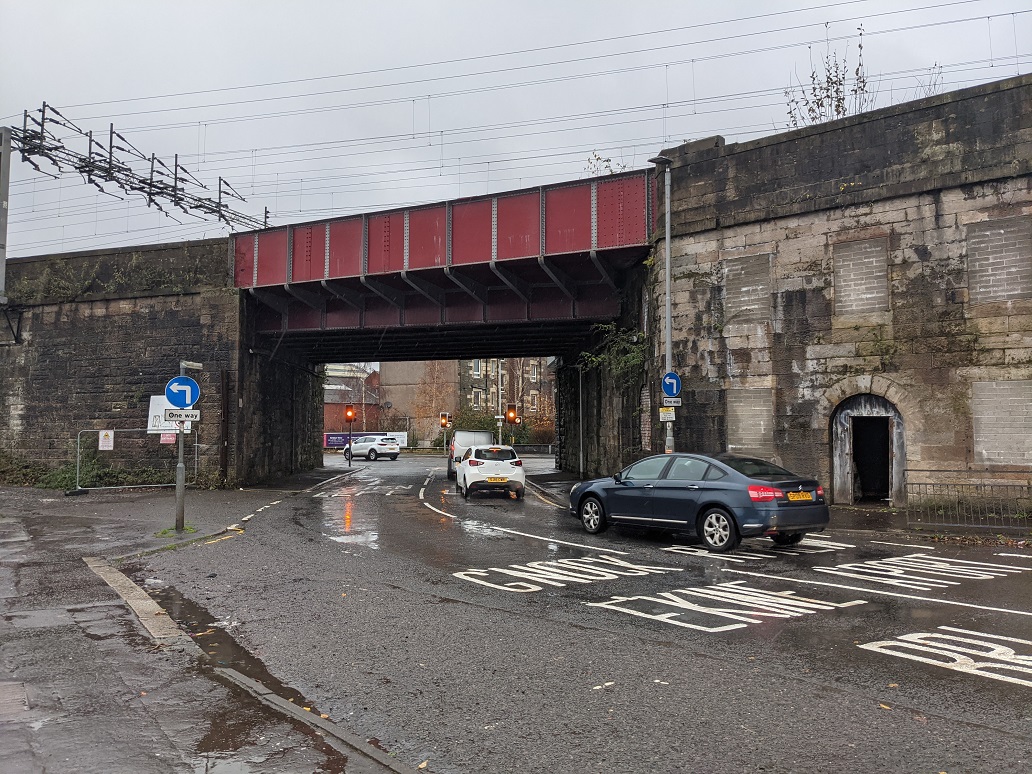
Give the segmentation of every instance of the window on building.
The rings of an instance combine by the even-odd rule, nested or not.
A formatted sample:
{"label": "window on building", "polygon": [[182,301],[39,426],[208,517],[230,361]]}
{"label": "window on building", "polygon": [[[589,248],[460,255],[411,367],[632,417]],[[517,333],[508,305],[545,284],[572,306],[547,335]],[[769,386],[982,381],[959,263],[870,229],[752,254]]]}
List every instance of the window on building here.
{"label": "window on building", "polygon": [[724,260],[725,316],[727,324],[755,324],[768,322],[771,317],[771,290],[770,269],[771,261],[769,253],[751,256],[731,256]]}
{"label": "window on building", "polygon": [[472,389],[471,406],[475,409],[480,409],[483,407],[484,393],[482,389]]}
{"label": "window on building", "polygon": [[973,382],[971,410],[973,424],[975,461],[985,464],[1032,466],[1032,447],[1027,440],[1032,434],[1032,412],[1027,410],[1032,404],[1032,380],[1015,380],[1011,381]]}
{"label": "window on building", "polygon": [[536,382],[539,381],[539,364],[536,362],[531,362],[529,370],[529,377],[532,382]]}
{"label": "window on building", "polygon": [[529,395],[529,406],[531,412],[537,412],[539,409],[539,393],[536,391],[531,391]]}
{"label": "window on building", "polygon": [[971,224],[967,228],[968,274],[969,298],[972,303],[1012,300],[1032,297],[1032,218],[1016,217]]}
{"label": "window on building", "polygon": [[482,362],[479,358],[472,361],[472,376],[476,378],[482,378]]}
{"label": "window on building", "polygon": [[836,244],[833,248],[834,278],[834,303],[836,315],[885,311],[889,309],[889,292],[887,275],[888,255],[887,241],[881,238]]}

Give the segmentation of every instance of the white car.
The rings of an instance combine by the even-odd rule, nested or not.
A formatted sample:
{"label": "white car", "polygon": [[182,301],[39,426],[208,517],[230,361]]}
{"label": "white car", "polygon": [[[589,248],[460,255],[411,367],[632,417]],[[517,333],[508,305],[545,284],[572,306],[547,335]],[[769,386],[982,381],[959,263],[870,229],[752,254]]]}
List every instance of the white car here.
{"label": "white car", "polygon": [[365,456],[371,462],[379,457],[386,456],[393,460],[398,458],[400,451],[400,447],[396,438],[379,435],[368,435],[359,437],[353,439],[350,445],[345,447],[344,452],[345,457],[350,459],[352,455],[359,457]]}
{"label": "white car", "polygon": [[467,448],[456,468],[456,488],[467,500],[473,492],[484,491],[500,491],[513,492],[518,499],[524,498],[526,478],[522,460],[511,446],[493,445],[480,445]]}

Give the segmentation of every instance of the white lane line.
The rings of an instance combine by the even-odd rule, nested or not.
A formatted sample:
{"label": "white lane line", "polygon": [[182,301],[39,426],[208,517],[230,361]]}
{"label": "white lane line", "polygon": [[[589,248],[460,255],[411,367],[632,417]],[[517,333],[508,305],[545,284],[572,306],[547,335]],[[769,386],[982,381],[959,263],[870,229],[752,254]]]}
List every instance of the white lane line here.
{"label": "white lane line", "polygon": [[457,518],[453,515],[437,508],[433,506],[426,502],[422,503],[427,507],[434,511],[450,518],[454,519]]}
{"label": "white lane line", "polygon": [[881,541],[869,541],[873,544],[880,544],[885,545],[902,547],[923,549],[928,550],[936,550],[926,545],[903,544],[891,542]]}
{"label": "white lane line", "polygon": [[[994,553],[995,556],[1011,557],[1016,558],[1028,559],[1032,559],[1028,554],[1004,553]],[[1023,568],[1024,569],[1032,569],[1028,567]]]}
{"label": "white lane line", "polygon": [[980,632],[947,626],[939,626],[938,629],[959,633],[974,635],[988,636],[995,640],[999,640],[1009,642],[1013,642],[1021,644],[1032,645],[1032,641],[1017,638],[1007,637],[999,635],[988,635],[984,632]]}
{"label": "white lane line", "polygon": [[[628,555],[628,552],[594,546],[588,546],[581,544],[509,529],[487,524],[482,525],[488,528],[503,532],[522,536],[551,543],[566,545],[592,551],[598,551],[623,555]],[[454,519],[458,518],[425,502],[423,502],[425,506],[436,512]]]}
{"label": "white lane line", "polygon": [[420,489],[418,497],[421,501],[424,497],[425,489],[425,487]]}
{"label": "white lane line", "polygon": [[973,604],[886,591],[825,582],[804,580],[775,575],[724,568],[718,568],[723,572],[733,573],[782,581],[829,587],[867,593],[878,594],[900,598],[971,608],[986,611],[1008,613],[1032,617],[1032,611],[1026,611],[985,606]]}

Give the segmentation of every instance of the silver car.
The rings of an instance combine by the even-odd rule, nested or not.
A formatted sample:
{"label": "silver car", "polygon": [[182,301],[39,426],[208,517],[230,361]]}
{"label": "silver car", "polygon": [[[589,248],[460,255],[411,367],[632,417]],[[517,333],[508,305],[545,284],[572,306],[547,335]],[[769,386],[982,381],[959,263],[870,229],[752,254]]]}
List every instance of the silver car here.
{"label": "silver car", "polygon": [[396,460],[400,453],[400,447],[396,438],[380,435],[367,435],[353,439],[350,445],[345,447],[344,452],[345,457],[349,459],[353,456],[358,457],[365,457],[371,461],[383,456],[388,457],[392,460]]}

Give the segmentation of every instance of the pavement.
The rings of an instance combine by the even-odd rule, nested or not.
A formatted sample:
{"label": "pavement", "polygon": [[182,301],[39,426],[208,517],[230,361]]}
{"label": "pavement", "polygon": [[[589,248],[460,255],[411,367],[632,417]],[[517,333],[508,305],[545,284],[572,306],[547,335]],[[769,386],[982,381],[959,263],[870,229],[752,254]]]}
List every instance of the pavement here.
{"label": "pavement", "polygon": [[[324,718],[308,716],[248,677],[206,661],[205,653],[122,571],[131,572],[133,558],[200,540],[220,540],[265,508],[350,472],[335,468],[322,468],[260,487],[217,491],[187,490],[185,531],[175,532],[175,498],[171,489],[95,490],[82,497],[36,489],[0,488],[0,768],[6,774],[61,771],[117,773],[214,770],[213,761],[238,772],[335,770],[355,772],[404,770],[394,761]],[[907,531],[905,514],[891,509],[832,506],[832,526],[839,530]],[[566,507],[574,476],[550,469],[544,458],[531,467],[528,484],[560,507]],[[234,718],[249,711],[263,733],[225,742],[226,704],[234,705]],[[199,763],[197,750],[210,757]],[[100,749],[92,759],[85,749]],[[247,763],[232,768],[243,755]]]}

